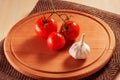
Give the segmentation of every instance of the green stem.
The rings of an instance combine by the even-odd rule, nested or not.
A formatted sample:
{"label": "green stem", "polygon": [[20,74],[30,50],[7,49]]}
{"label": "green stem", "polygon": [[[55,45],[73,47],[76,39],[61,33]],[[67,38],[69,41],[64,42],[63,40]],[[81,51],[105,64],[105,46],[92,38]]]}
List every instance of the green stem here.
{"label": "green stem", "polygon": [[[46,19],[50,19],[48,18],[50,17],[54,14],[56,14],[58,17],[59,15],[59,17],[63,22],[64,24],[62,25],[65,26],[66,21],[70,19],[69,18],[66,14],[58,14],[53,3],[53,0],[49,0],[52,8],[53,9],[53,13]],[[66,19],[63,19],[62,16],[63,15],[67,16],[66,17]],[[65,27],[63,27],[64,32],[66,30]]]}
{"label": "green stem", "polygon": [[59,16],[64,23],[66,22],[61,16],[61,15],[56,12],[55,14]]}
{"label": "green stem", "polygon": [[55,13],[53,12],[48,16],[47,20]]}
{"label": "green stem", "polygon": [[56,14],[56,9],[55,8],[52,0],[50,0],[50,3],[52,7],[54,13],[55,12]]}
{"label": "green stem", "polygon": [[65,14],[61,14],[60,16],[64,16],[63,15],[66,17],[65,21],[69,20],[71,18],[69,17]]}
{"label": "green stem", "polygon": [[53,14],[49,15],[52,16],[54,13],[59,16],[64,23],[65,23],[65,20],[60,16],[62,15],[58,14],[56,10],[52,0],[50,0],[50,4],[51,4],[53,10]]}

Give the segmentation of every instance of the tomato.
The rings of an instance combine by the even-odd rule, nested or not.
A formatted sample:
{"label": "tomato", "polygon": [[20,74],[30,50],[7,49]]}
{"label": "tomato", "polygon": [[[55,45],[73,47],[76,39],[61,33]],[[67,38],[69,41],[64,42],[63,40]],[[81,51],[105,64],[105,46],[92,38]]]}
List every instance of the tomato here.
{"label": "tomato", "polygon": [[66,40],[69,40],[67,41],[71,40],[75,40],[78,36],[80,32],[80,28],[78,24],[76,22],[68,20],[69,21],[64,22],[66,23],[62,25],[60,31],[61,34],[65,36]]}
{"label": "tomato", "polygon": [[53,32],[48,36],[47,43],[48,47],[53,50],[58,50],[64,47],[66,41],[65,40],[64,36],[57,32]]}
{"label": "tomato", "polygon": [[54,20],[53,18],[48,18],[48,19],[44,16],[42,16],[42,17],[38,19],[36,25],[35,26],[35,30],[38,36],[41,38],[47,39],[50,33],[55,32],[57,32],[57,24]]}

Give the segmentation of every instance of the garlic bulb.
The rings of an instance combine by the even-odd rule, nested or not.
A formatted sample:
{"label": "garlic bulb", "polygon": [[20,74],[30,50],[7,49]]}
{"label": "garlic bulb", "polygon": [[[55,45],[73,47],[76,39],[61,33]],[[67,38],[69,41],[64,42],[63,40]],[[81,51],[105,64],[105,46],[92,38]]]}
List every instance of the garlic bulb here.
{"label": "garlic bulb", "polygon": [[87,55],[90,51],[90,47],[84,42],[83,41],[85,34],[83,33],[80,41],[79,42],[75,42],[71,47],[70,46],[69,53],[73,58],[78,59],[86,59]]}

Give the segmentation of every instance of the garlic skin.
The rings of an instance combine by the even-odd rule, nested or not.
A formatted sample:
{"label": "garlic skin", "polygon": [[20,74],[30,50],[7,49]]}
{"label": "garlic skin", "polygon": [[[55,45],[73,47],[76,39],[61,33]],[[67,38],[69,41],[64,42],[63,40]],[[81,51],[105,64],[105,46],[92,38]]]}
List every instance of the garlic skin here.
{"label": "garlic skin", "polygon": [[69,54],[75,59],[86,59],[88,54],[89,52],[90,54],[90,48],[84,41],[83,43],[84,34],[82,34],[81,40],[78,42],[72,43],[74,44],[70,47],[69,52]]}

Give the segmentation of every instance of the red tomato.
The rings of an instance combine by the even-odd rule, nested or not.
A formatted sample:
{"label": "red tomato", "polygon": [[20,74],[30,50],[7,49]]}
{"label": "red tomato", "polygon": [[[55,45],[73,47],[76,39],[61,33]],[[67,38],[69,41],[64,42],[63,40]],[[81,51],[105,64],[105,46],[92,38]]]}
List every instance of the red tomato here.
{"label": "red tomato", "polygon": [[49,36],[47,40],[47,44],[50,49],[54,50],[58,50],[64,47],[65,43],[65,39],[64,36],[57,32],[52,32]]}
{"label": "red tomato", "polygon": [[78,36],[80,32],[80,28],[78,24],[76,22],[68,20],[69,21],[65,21],[67,22],[61,26],[60,33],[65,36],[66,40],[75,40]]}
{"label": "red tomato", "polygon": [[57,32],[57,24],[54,20],[53,18],[48,18],[48,19],[43,16],[40,18],[39,18],[35,26],[35,30],[39,37],[42,38],[47,39],[50,33],[55,32]]}

